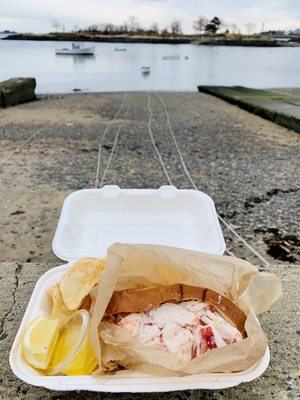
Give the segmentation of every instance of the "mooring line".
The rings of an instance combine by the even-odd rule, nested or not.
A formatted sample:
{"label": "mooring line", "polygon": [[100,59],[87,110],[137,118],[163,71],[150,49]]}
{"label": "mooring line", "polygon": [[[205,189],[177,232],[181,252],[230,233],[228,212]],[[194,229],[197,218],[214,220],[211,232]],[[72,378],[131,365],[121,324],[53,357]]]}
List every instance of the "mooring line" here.
{"label": "mooring line", "polygon": [[[35,137],[42,131],[49,127],[54,125],[61,120],[58,117],[57,119],[43,126],[36,131],[19,146],[16,147],[0,164],[0,168],[2,168],[9,159],[17,152],[21,149],[29,142]],[[75,108],[74,113],[74,114],[86,103],[88,99],[86,98],[85,100],[80,102],[78,106]]]}
{"label": "mooring line", "polygon": [[[124,122],[122,121],[119,126],[116,134],[115,137],[111,152],[105,169],[102,176],[99,187],[100,186],[101,188],[103,184],[105,179],[106,174],[110,166],[115,149],[117,144],[120,132],[123,126]],[[129,104],[127,108],[125,115],[124,113],[124,118],[127,117],[131,104]]]}
{"label": "mooring line", "polygon": [[[176,148],[182,164],[184,170],[191,184],[195,190],[199,190],[199,189],[192,178],[187,168],[181,152],[176,139],[172,126],[171,126],[169,114],[167,106],[165,102],[162,98],[158,92],[157,95],[163,106],[166,115],[168,127]],[[263,262],[265,266],[271,265],[245,240],[242,236],[238,234],[232,226],[228,223],[217,213],[219,219],[230,232],[242,243],[258,258]],[[228,251],[226,252],[229,254],[232,252]]]}
{"label": "mooring line", "polygon": [[152,120],[153,116],[151,105],[151,99],[149,93],[147,93],[148,99],[148,104],[147,102],[149,113],[149,118],[147,126],[148,128],[148,132],[150,136],[151,141],[153,145],[162,168],[164,172],[169,184],[172,185],[172,182],[164,164],[163,160],[154,139],[153,134],[151,127]]}
{"label": "mooring line", "polygon": [[182,165],[186,175],[191,184],[194,188],[196,190],[198,190],[196,185],[193,180],[187,168],[183,158],[182,154],[180,150],[173,130],[171,125],[168,111],[167,106],[165,102],[162,98],[159,93],[156,93],[160,101],[163,105],[166,116],[168,128],[173,140],[178,154]]}
{"label": "mooring line", "polygon": [[44,126],[36,131],[28,138],[22,143],[22,145],[16,147],[0,164],[0,168],[17,152],[21,149],[38,134],[43,130],[47,128],[56,124],[57,120],[55,120],[55,121]]}
{"label": "mooring line", "polygon": [[[127,96],[124,92],[123,100],[117,111],[109,122],[104,131],[102,134],[98,147],[97,166],[96,171],[95,186],[93,187],[97,188],[99,183],[99,179],[100,171],[102,163],[102,145],[103,141],[105,138],[107,133],[111,127],[113,122],[117,117],[120,113],[122,109],[126,102]],[[101,182],[102,182],[103,177],[102,175]],[[98,139],[100,138],[99,134]]]}
{"label": "mooring line", "polygon": [[8,124],[13,122],[13,120],[9,120],[11,121],[7,121],[0,124],[0,128],[6,125],[8,125]]}
{"label": "mooring line", "polygon": [[[17,124],[21,122],[21,121],[17,119],[18,120],[14,119],[9,119],[8,121],[0,123],[0,128],[11,123],[17,123]],[[20,104],[19,107],[21,107],[22,110],[26,109],[27,103],[22,103],[24,104]],[[57,102],[58,101],[54,102],[57,103]],[[23,107],[24,106],[26,107]]]}

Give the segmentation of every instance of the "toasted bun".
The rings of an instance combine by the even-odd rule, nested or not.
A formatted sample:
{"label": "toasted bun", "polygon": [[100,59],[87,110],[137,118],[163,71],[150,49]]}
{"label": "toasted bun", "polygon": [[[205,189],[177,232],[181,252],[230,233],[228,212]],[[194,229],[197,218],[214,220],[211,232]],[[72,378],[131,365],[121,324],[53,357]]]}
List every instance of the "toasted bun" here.
{"label": "toasted bun", "polygon": [[133,289],[118,291],[114,292],[105,312],[105,316],[108,316],[120,313],[124,313],[145,312],[162,304],[168,302],[173,302],[177,303],[182,301],[191,300],[197,300],[212,305],[226,320],[233,325],[243,334],[246,317],[244,313],[233,302],[221,295],[209,289],[181,284],[175,284],[166,286],[152,287],[140,289]]}
{"label": "toasted bun", "polygon": [[133,289],[114,292],[105,312],[106,316],[119,313],[123,313],[144,312],[156,307],[166,302],[179,302],[181,299],[181,284],[175,284],[168,286],[153,287],[141,289]]}
{"label": "toasted bun", "polygon": [[182,284],[181,286],[182,296],[181,301],[186,300],[196,300],[203,301],[205,295],[206,289],[199,287],[191,286]]}
{"label": "toasted bun", "polygon": [[207,288],[204,298],[204,302],[213,306],[226,320],[237,328],[240,332],[244,334],[246,317],[242,310],[240,310],[238,306],[223,296]]}

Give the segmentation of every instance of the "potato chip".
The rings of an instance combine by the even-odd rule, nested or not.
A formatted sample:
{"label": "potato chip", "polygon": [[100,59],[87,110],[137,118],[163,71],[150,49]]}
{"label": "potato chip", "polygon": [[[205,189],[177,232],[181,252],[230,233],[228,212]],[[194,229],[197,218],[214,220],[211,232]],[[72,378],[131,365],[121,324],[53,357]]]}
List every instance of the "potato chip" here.
{"label": "potato chip", "polygon": [[75,263],[65,274],[61,280],[59,284],[59,288],[62,296],[63,301],[68,310],[72,311],[78,309],[84,298],[88,295],[91,290],[99,281],[101,274],[105,267],[105,260],[101,259],[91,258],[83,258]]}
{"label": "potato chip", "polygon": [[91,315],[93,313],[93,311],[97,297],[98,287],[98,285],[97,285],[90,291],[89,295],[91,300],[90,310],[89,311]]}
{"label": "potato chip", "polygon": [[51,298],[53,303],[51,315],[51,319],[58,319],[59,323],[59,327],[63,326],[64,324],[68,322],[70,318],[73,314],[73,311],[69,311],[65,305],[60,291],[59,288],[59,284],[56,284],[48,290],[48,293]]}

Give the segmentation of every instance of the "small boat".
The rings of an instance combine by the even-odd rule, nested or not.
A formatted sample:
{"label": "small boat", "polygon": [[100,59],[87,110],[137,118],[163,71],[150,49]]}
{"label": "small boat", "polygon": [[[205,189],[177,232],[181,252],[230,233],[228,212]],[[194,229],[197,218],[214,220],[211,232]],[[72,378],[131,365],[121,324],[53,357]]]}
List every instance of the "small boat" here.
{"label": "small boat", "polygon": [[140,71],[144,74],[148,74],[152,71],[151,70],[150,66],[142,66],[140,69]]}
{"label": "small boat", "polygon": [[165,60],[180,60],[180,55],[170,55],[166,56],[163,56],[162,59]]}
{"label": "small boat", "polygon": [[116,47],[114,50],[114,51],[123,52],[127,51],[127,48],[120,48]]}
{"label": "small boat", "polygon": [[58,55],[94,55],[94,46],[89,47],[85,47],[83,43],[72,43],[72,48],[70,49],[66,48],[60,49],[56,49],[55,52]]}

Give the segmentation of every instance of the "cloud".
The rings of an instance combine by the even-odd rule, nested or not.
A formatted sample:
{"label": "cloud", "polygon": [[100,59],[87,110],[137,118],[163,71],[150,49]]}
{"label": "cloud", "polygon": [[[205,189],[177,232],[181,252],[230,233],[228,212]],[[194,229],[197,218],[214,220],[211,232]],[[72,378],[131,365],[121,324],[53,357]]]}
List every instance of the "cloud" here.
{"label": "cloud", "polygon": [[22,31],[48,32],[51,28],[51,20],[56,19],[70,29],[75,25],[85,27],[90,25],[111,22],[115,24],[121,24],[131,15],[136,16],[144,27],[150,26],[153,22],[157,22],[160,28],[164,28],[175,18],[181,20],[184,32],[192,32],[192,25],[197,16],[203,15],[209,18],[216,16],[228,22],[233,22],[242,27],[249,21],[261,26],[264,21],[266,29],[284,29],[300,27],[300,4],[299,0],[186,0],[100,0],[45,0],[41,1],[31,0],[1,0],[0,29],[10,29]]}

